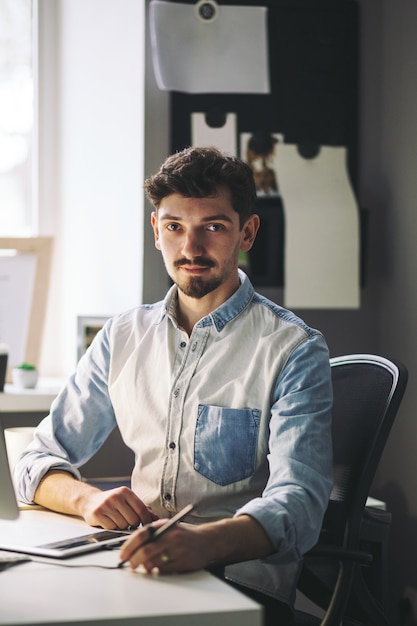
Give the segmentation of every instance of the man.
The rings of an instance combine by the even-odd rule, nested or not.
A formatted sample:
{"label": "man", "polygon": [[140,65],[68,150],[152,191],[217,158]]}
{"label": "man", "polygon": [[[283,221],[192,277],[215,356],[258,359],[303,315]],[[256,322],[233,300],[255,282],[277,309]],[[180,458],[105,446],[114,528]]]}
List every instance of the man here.
{"label": "man", "polygon": [[[238,254],[250,251],[260,223],[253,211],[256,195],[251,168],[240,160],[207,148],[191,148],[168,158],[156,174],[145,182],[146,194],[153,204],[152,223],[156,246],[161,252],[169,275],[174,283],[163,302],[143,306],[112,318],[98,335],[38,429],[35,440],[22,457],[15,473],[21,499],[62,512],[82,516],[89,524],[111,529],[143,524],[122,547],[121,558],[150,572],[176,573],[214,566],[225,566],[225,577],[267,605],[267,619],[281,619],[280,624],[291,623],[289,610],[301,555],[316,542],[331,486],[331,457],[330,414],[332,398],[328,352],[323,336],[288,311],[255,293],[249,279],[238,268]],[[136,457],[131,490],[126,487],[104,492],[80,481],[78,468],[94,454],[116,424]],[[140,547],[149,535],[147,524],[159,525],[189,502],[199,502],[196,512],[157,541]]]}

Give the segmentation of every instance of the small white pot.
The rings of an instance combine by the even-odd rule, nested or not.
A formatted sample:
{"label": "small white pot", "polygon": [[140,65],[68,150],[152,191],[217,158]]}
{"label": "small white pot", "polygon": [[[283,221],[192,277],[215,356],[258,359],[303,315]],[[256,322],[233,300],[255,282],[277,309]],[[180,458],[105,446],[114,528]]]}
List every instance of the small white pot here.
{"label": "small white pot", "polygon": [[27,370],[16,367],[12,369],[12,381],[14,385],[18,388],[33,388],[36,386],[38,379],[38,370]]}

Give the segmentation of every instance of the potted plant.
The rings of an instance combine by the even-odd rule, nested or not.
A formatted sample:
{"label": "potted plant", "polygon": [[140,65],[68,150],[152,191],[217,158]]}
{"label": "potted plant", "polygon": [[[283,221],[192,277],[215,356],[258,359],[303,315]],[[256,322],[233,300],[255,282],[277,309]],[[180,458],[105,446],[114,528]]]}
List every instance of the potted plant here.
{"label": "potted plant", "polygon": [[18,366],[17,366],[12,369],[12,379],[13,383],[16,387],[23,388],[33,388],[36,386],[38,378],[38,371],[35,365],[25,362],[24,362]]}

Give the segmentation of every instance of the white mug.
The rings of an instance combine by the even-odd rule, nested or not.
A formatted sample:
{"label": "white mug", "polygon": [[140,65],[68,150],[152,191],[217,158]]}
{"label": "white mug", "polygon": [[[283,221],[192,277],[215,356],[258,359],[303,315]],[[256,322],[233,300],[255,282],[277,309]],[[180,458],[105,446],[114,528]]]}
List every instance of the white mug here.
{"label": "white mug", "polygon": [[35,430],[35,427],[12,427],[4,429],[5,442],[11,474],[18,457],[33,439],[33,434]]}

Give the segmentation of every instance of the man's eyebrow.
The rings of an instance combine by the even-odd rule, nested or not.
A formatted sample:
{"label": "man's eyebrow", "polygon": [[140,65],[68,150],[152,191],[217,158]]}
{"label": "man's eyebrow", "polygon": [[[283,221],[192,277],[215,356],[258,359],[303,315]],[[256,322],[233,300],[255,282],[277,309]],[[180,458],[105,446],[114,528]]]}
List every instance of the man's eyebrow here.
{"label": "man's eyebrow", "polygon": [[[229,215],[221,213],[222,214],[216,214],[211,216],[203,217],[202,220],[203,222],[207,222],[224,221],[232,223],[232,219]],[[184,218],[180,216],[177,216],[169,214],[161,214],[159,219],[166,221],[182,221]]]}
{"label": "man's eyebrow", "polygon": [[182,219],[178,216],[176,216],[168,214],[164,214],[159,211],[158,215],[159,219],[164,220],[175,221],[179,221]]}
{"label": "man's eyebrow", "polygon": [[210,216],[203,218],[203,221],[207,222],[218,221],[224,221],[232,223],[232,219],[229,215],[225,214],[215,214],[217,215]]}

